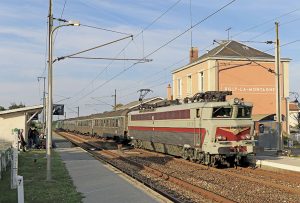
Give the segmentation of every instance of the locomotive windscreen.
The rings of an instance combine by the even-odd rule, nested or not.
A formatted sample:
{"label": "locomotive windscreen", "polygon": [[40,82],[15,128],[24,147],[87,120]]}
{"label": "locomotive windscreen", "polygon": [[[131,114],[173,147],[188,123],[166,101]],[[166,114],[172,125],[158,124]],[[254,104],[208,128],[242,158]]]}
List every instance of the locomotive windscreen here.
{"label": "locomotive windscreen", "polygon": [[213,111],[212,118],[230,118],[232,114],[232,108],[230,107],[216,107],[212,109],[214,110]]}
{"label": "locomotive windscreen", "polygon": [[252,107],[244,106],[242,107],[238,107],[237,119],[238,118],[251,118],[251,115]]}

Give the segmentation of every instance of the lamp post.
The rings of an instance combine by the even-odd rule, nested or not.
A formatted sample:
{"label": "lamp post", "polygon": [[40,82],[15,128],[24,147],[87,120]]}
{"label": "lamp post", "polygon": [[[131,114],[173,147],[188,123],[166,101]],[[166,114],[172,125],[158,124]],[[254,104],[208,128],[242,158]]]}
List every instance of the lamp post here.
{"label": "lamp post", "polygon": [[53,102],[53,95],[52,88],[53,78],[52,74],[53,70],[52,71],[53,59],[53,33],[59,28],[66,26],[79,26],[80,24],[79,22],[75,21],[69,21],[65,24],[60,25],[53,28],[52,4],[52,0],[49,0],[49,14],[48,18],[49,22],[48,33],[49,37],[48,38],[48,95],[47,110],[48,108],[47,115],[47,130],[46,145],[47,165],[47,181],[51,181],[51,156],[52,136],[52,122],[53,114],[52,116]]}

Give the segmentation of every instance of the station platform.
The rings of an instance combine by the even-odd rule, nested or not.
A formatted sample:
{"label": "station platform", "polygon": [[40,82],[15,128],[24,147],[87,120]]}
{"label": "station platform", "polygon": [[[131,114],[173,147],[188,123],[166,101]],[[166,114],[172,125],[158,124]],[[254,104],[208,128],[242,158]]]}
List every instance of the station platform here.
{"label": "station platform", "polygon": [[271,167],[279,169],[292,171],[299,172],[300,172],[300,157],[296,157],[278,156],[276,154],[276,150],[269,150],[257,154],[256,159],[256,165],[259,167]]}
{"label": "station platform", "polygon": [[57,148],[55,149],[60,155],[67,168],[75,186],[76,186],[78,192],[82,193],[84,197],[83,202],[86,203],[102,202],[117,203],[128,203],[167,202],[169,201],[157,193],[149,189],[142,184],[136,181],[114,168],[97,160],[87,152],[78,147],[73,147],[71,143],[64,138],[54,133],[53,134],[53,139]]}

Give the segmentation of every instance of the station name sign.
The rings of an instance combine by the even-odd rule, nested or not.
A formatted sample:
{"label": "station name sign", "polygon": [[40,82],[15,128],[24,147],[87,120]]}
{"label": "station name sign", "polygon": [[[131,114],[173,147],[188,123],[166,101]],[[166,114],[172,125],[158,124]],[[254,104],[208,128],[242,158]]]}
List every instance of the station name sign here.
{"label": "station name sign", "polygon": [[225,85],[221,87],[222,91],[230,91],[238,93],[251,94],[274,94],[275,92],[275,87],[271,86],[252,86],[240,85],[236,86],[232,85]]}

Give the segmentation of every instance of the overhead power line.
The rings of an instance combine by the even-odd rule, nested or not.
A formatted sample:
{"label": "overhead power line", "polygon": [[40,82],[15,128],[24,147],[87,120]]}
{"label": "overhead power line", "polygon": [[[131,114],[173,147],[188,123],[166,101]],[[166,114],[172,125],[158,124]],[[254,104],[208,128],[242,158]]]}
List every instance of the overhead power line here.
{"label": "overhead power line", "polygon": [[[61,13],[60,18],[62,18],[64,13],[67,2],[67,0],[65,0],[64,3],[63,8]],[[56,38],[58,34],[59,30],[56,31],[58,32],[56,32],[54,37],[53,44],[55,44]]]}
{"label": "overhead power line", "polygon": [[[177,1],[169,7],[160,15],[156,18],[150,23],[145,27],[138,33],[135,36],[134,34],[134,39],[136,38],[145,31],[149,28],[165,15],[177,5],[181,0],[179,0]],[[87,89],[87,87],[95,81],[103,73],[113,64],[114,60],[112,60],[104,69],[97,74],[95,78],[90,81],[92,82],[90,82],[80,90],[74,94],[73,95],[72,97],[74,97],[78,95],[82,92]],[[121,55],[133,41],[134,40],[130,41],[129,41],[119,53],[114,56],[116,58],[117,58]],[[144,55],[143,56],[144,58]]]}
{"label": "overhead power line", "polygon": [[[173,38],[156,49],[145,56],[145,58],[146,58],[152,55],[157,52],[183,35],[195,27],[199,25],[208,19],[221,11],[236,1],[237,0],[233,0],[231,1],[215,11],[203,19],[199,21],[192,26]],[[103,86],[122,74],[136,65],[136,63],[134,63],[120,72],[115,75],[103,83],[99,85],[91,91],[81,97],[74,102],[74,103],[82,99],[91,94],[101,87],[103,87]]]}
{"label": "overhead power line", "polygon": [[81,51],[68,55],[60,57],[59,57],[53,61],[55,62],[56,60],[58,61],[63,59],[72,57],[76,55],[90,51],[96,49],[112,44],[126,39],[128,38],[132,38],[134,36],[130,35],[132,36],[129,36],[119,39],[103,44],[97,46]]}
{"label": "overhead power line", "polygon": [[267,20],[261,23],[257,24],[253,26],[251,26],[240,32],[236,34],[229,36],[232,38],[242,34],[243,33],[244,33],[251,30],[264,25],[270,22],[274,22],[276,19],[281,18],[285,16],[289,15],[295,12],[300,10],[300,8],[298,8],[296,9],[291,11],[283,14],[274,18]]}
{"label": "overhead power line", "polygon": [[[300,39],[292,41],[291,41],[284,44],[281,44],[280,47],[282,47],[298,42],[300,42]],[[275,49],[274,47],[269,49],[268,49],[262,52],[268,52]]]}
{"label": "overhead power line", "polygon": [[98,27],[84,24],[81,24],[82,27],[86,27],[100,30],[111,32],[125,35],[133,35],[131,34],[118,31],[105,28]]}
{"label": "overhead power line", "polygon": [[99,60],[115,60],[130,61],[141,61],[141,60],[145,62],[150,62],[153,60],[151,59],[146,59],[130,58],[115,58],[99,57],[91,57],[77,56],[79,57],[74,56],[71,56],[67,58],[80,59],[84,59]]}
{"label": "overhead power line", "polygon": [[[274,24],[273,26],[267,29],[261,33],[257,35],[256,35],[253,37],[248,40],[252,40],[264,35],[267,33],[274,31],[275,27]],[[281,27],[286,25],[297,21],[300,20],[300,18],[295,18],[295,19],[281,23],[280,25]]]}
{"label": "overhead power line", "polygon": [[136,36],[136,37],[140,35],[141,33],[145,31],[149,28],[161,18],[176,6],[181,0],[179,0],[177,1],[168,8],[168,9],[155,19],[149,24],[140,31]]}

